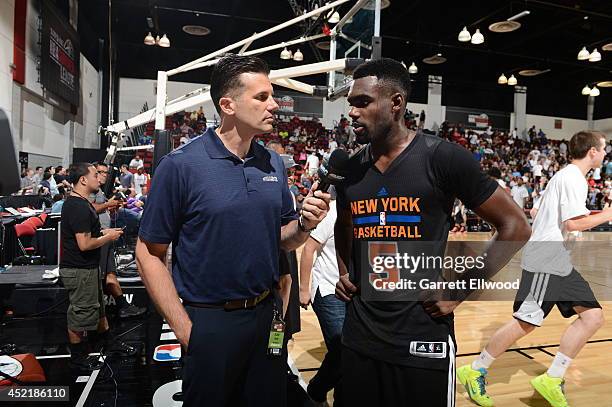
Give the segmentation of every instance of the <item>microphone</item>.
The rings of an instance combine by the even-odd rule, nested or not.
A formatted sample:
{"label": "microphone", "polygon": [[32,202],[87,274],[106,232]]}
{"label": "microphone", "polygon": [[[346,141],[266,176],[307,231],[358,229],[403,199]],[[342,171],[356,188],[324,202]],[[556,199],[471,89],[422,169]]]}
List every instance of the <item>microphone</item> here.
{"label": "microphone", "polygon": [[347,178],[347,166],[349,159],[348,153],[344,150],[340,149],[336,149],[331,154],[329,158],[324,160],[320,166],[318,171],[319,181],[319,185],[318,190],[325,192],[327,192],[330,186],[341,184]]}

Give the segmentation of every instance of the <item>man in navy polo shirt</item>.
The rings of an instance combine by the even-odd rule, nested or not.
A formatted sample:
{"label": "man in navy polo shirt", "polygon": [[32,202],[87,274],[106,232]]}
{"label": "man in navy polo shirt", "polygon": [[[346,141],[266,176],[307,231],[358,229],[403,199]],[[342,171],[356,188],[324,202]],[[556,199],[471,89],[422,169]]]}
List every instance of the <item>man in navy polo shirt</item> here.
{"label": "man in navy polo shirt", "polygon": [[[258,58],[232,55],[221,59],[214,68],[211,78],[211,97],[222,119],[220,128],[212,129],[164,157],[157,168],[141,223],[136,253],[140,274],[149,294],[175,333],[184,350],[183,389],[184,406],[229,406],[246,405],[285,406],[286,381],[285,358],[270,355],[269,342],[273,319],[281,309],[273,295],[279,279],[279,250],[294,250],[308,238],[310,232],[328,213],[329,195],[320,191],[310,192],[299,215],[295,212],[288,187],[283,162],[279,155],[252,141],[255,135],[269,132],[273,129],[274,111],[279,107],[274,100],[267,64]],[[165,268],[165,253],[172,242],[172,274]]]}

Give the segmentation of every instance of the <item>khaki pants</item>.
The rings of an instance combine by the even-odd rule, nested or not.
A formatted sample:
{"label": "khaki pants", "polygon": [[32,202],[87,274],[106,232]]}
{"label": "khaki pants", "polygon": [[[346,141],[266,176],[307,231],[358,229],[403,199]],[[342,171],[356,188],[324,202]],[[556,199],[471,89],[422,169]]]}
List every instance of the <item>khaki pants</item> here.
{"label": "khaki pants", "polygon": [[100,319],[105,317],[105,309],[102,290],[102,283],[100,276],[98,267],[91,269],[60,268],[60,278],[69,295],[69,305],[67,315],[67,328],[75,332],[90,330],[96,330]]}

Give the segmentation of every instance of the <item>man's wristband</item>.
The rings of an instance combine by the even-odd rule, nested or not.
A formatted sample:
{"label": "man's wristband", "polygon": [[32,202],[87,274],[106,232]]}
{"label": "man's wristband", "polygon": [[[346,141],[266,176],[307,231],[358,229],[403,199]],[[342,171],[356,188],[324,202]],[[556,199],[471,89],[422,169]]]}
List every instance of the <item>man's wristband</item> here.
{"label": "man's wristband", "polygon": [[317,227],[315,227],[309,229],[304,226],[303,221],[303,217],[301,214],[300,217],[298,219],[298,226],[299,228],[302,232],[309,233]]}

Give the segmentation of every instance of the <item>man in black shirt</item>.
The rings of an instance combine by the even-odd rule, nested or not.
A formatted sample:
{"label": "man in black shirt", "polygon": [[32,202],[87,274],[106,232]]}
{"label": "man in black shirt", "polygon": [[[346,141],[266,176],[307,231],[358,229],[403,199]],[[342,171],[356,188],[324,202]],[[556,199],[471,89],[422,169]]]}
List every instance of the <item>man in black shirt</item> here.
{"label": "man in black shirt", "polygon": [[[348,100],[351,106],[350,114],[358,143],[367,145],[349,159],[347,182],[338,188],[337,218],[335,233],[340,279],[336,288],[337,297],[349,302],[342,336],[343,398],[346,405],[408,405],[437,407],[454,405],[454,367],[455,345],[452,310],[469,294],[469,290],[455,292],[453,297],[406,298],[401,290],[380,291],[378,283],[400,278],[400,270],[385,267],[386,274],[376,274],[371,266],[374,257],[406,253],[444,256],[453,201],[457,197],[480,216],[498,228],[497,241],[506,241],[503,251],[495,241],[488,249],[484,269],[466,271],[459,279],[486,278],[496,273],[529,238],[530,228],[524,215],[508,195],[480,171],[479,164],[464,147],[407,129],[403,118],[410,87],[408,72],[399,62],[389,59],[368,61],[356,69]],[[436,270],[418,269],[412,278],[440,278]]]}
{"label": "man in black shirt", "polygon": [[87,359],[87,348],[85,339],[89,336],[97,337],[101,340],[108,340],[109,328],[104,309],[101,278],[99,270],[100,254],[100,247],[119,238],[122,234],[122,229],[101,229],[100,222],[96,211],[88,199],[89,195],[98,191],[99,185],[97,170],[91,163],[77,163],[70,166],[68,180],[74,186],[71,195],[65,200],[61,214],[62,226],[61,230],[62,248],[60,267],[61,280],[69,295],[69,304],[67,316],[68,337],[71,354],[71,362],[74,367],[85,369],[99,368],[100,364]]}

